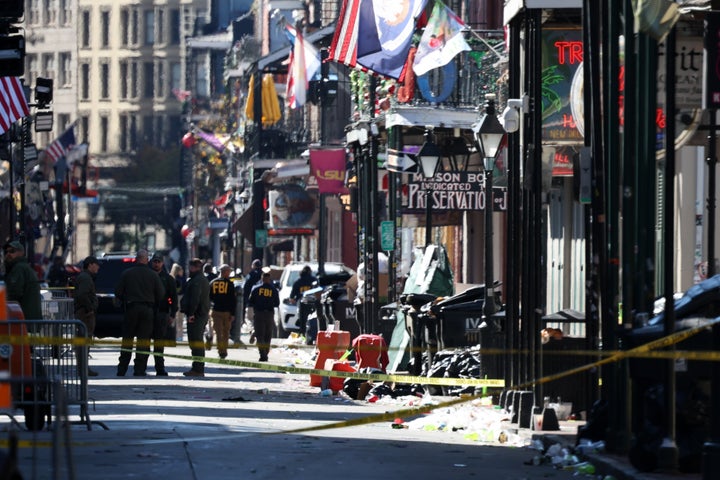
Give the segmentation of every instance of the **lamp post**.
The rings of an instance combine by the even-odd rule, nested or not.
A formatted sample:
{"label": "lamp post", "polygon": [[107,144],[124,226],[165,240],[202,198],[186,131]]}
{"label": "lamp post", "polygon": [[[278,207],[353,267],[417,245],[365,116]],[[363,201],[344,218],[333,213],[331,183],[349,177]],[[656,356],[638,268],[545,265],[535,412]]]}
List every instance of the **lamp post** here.
{"label": "lamp post", "polygon": [[493,261],[493,225],[492,221],[493,205],[493,176],[496,157],[503,139],[506,132],[496,116],[494,103],[495,95],[489,94],[485,96],[487,101],[485,112],[478,122],[472,126],[479,151],[483,158],[485,174],[485,295],[483,307],[483,318],[487,319],[496,312],[493,286],[494,282]]}
{"label": "lamp post", "polygon": [[[440,149],[434,142],[432,138],[433,126],[427,126],[424,136],[425,140],[417,156],[419,162],[421,167],[423,178],[428,181],[434,177],[441,155]],[[432,211],[431,192],[429,186],[426,190],[426,222],[425,247],[427,248],[432,242],[431,234],[432,224],[432,220],[431,215]]]}

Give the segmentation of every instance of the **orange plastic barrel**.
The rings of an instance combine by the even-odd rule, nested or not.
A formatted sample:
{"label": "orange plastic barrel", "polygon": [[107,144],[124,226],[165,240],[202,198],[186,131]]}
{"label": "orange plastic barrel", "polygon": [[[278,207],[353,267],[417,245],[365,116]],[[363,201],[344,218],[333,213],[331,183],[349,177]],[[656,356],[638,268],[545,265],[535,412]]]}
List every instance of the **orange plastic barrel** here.
{"label": "orange plastic barrel", "polygon": [[[325,369],[333,371],[356,372],[357,371],[348,361],[327,360],[325,365]],[[329,387],[333,392],[337,392],[343,390],[344,385],[345,377],[330,377],[329,383]]]}
{"label": "orange plastic barrel", "polygon": [[[322,331],[318,332],[316,342],[318,353],[314,369],[324,369],[326,360],[330,359],[335,360],[339,360],[349,347],[350,343],[350,331],[335,330],[333,331]],[[321,386],[323,377],[319,375],[310,375],[310,386]]]}

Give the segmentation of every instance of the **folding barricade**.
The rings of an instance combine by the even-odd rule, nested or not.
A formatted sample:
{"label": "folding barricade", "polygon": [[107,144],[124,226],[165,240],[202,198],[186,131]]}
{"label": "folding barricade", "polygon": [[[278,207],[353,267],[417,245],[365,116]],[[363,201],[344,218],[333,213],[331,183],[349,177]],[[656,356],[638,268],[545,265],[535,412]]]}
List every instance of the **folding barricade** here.
{"label": "folding barricade", "polygon": [[9,360],[9,368],[10,378],[23,378],[13,395],[14,405],[24,410],[26,427],[31,430],[39,430],[43,428],[46,419],[50,420],[52,406],[56,404],[57,389],[51,387],[57,383],[62,390],[64,405],[79,408],[79,420],[68,422],[72,424],[84,424],[90,431],[92,423],[96,423],[107,429],[105,425],[99,422],[91,422],[88,411],[87,372],[87,355],[83,350],[87,348],[82,339],[87,339],[86,326],[79,320],[10,320],[0,323],[0,327],[6,330],[11,337],[22,336],[27,338],[9,346],[13,353]]}

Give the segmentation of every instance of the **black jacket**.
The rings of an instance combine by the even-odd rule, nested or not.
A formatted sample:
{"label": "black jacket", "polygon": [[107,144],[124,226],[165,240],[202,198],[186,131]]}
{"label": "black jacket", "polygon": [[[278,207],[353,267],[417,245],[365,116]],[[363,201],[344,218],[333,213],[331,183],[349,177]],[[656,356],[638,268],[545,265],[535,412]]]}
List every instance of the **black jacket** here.
{"label": "black jacket", "polygon": [[262,283],[257,285],[252,289],[249,300],[249,305],[253,307],[257,313],[257,311],[272,311],[274,308],[279,306],[279,292],[273,283]]}
{"label": "black jacket", "polygon": [[219,312],[230,312],[234,314],[236,306],[236,296],[234,284],[230,279],[219,277],[210,282],[210,299],[212,302],[213,310]]}
{"label": "black jacket", "polygon": [[209,284],[206,277],[201,272],[197,272],[191,276],[186,285],[186,289],[182,299],[181,311],[188,316],[195,316],[202,319],[207,318],[210,310],[209,288]]}

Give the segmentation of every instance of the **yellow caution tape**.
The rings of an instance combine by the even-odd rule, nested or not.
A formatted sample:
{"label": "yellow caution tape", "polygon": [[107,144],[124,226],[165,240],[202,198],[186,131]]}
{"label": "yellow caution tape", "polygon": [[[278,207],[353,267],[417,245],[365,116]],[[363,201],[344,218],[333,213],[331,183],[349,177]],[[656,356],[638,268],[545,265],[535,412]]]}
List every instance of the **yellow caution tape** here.
{"label": "yellow caution tape", "polygon": [[[197,362],[214,363],[233,366],[260,369],[270,371],[277,371],[287,373],[315,375],[329,377],[351,378],[361,380],[373,380],[383,382],[391,382],[407,384],[417,384],[451,386],[471,386],[501,388],[506,385],[503,379],[446,378],[388,374],[378,374],[329,370],[282,365],[276,365],[265,363],[213,358],[171,354],[165,353],[164,357],[180,359]],[[153,352],[142,352],[151,356]],[[132,349],[120,349],[128,352]]]}
{"label": "yellow caution tape", "polygon": [[[178,355],[165,353],[166,357],[270,370],[286,372],[361,379],[438,385],[451,385],[504,386],[504,382],[500,380],[437,378],[397,375],[369,374],[304,368],[289,366],[281,366],[263,363]],[[663,358],[676,358],[679,353],[682,358],[689,358],[696,353],[708,354],[713,352],[653,352],[654,349],[672,346],[712,326],[720,320],[719,318],[699,326],[658,339],[627,351],[616,351],[611,356],[592,363],[512,387],[516,388],[545,383],[630,357],[643,356]],[[445,402],[424,405],[355,419],[288,430],[264,433],[274,435],[299,433],[356,426],[426,413],[433,410],[468,402],[479,398],[484,395],[460,396]],[[52,447],[52,442],[39,442],[23,441],[18,444],[22,447]],[[0,446],[6,447],[8,442],[0,440]],[[140,352],[152,355],[152,352],[142,351]],[[177,440],[187,442],[188,438]],[[208,437],[203,437],[202,441],[207,441]],[[224,434],[222,438],[228,438]]]}

